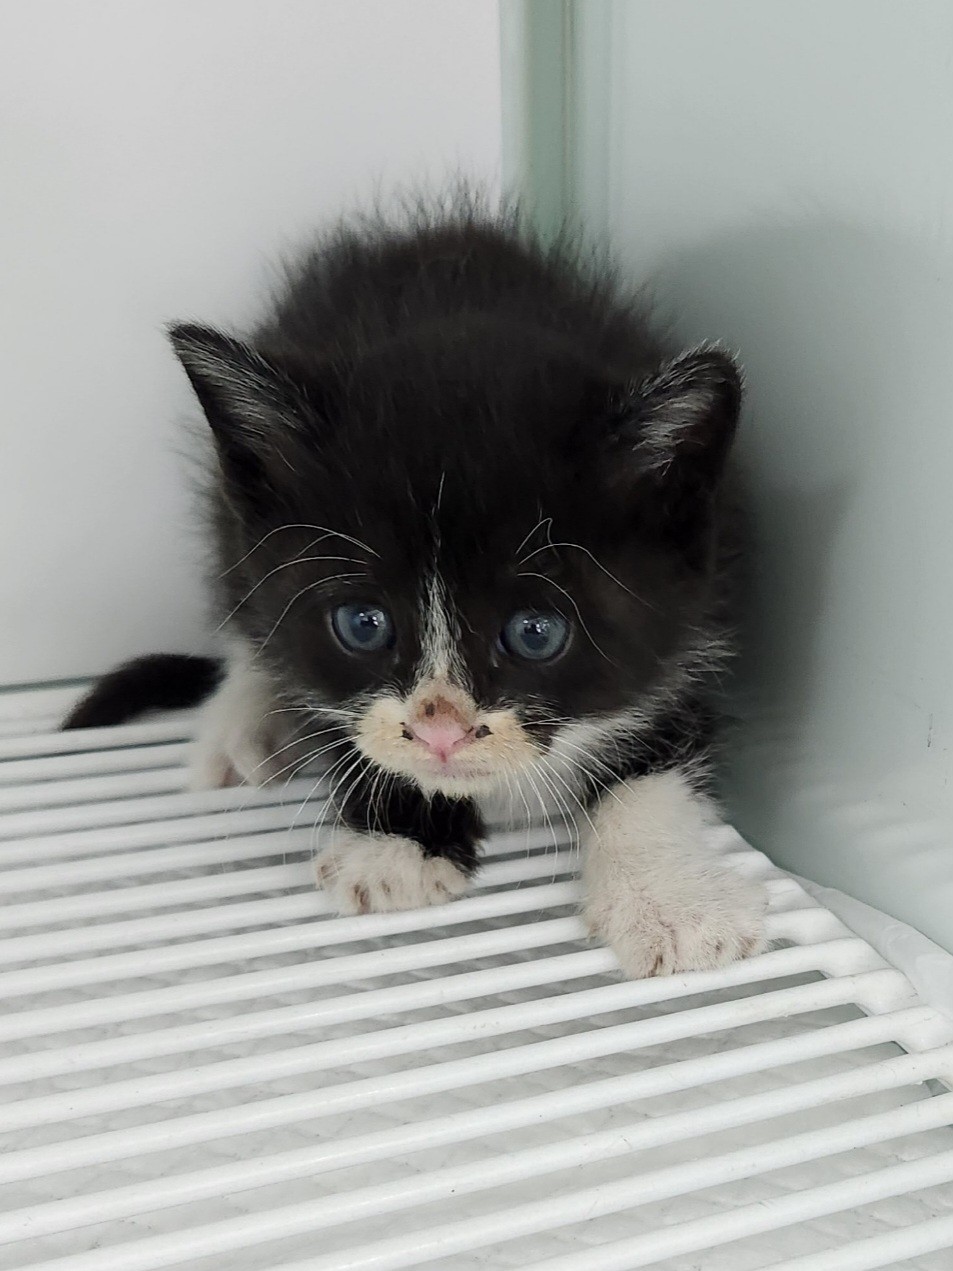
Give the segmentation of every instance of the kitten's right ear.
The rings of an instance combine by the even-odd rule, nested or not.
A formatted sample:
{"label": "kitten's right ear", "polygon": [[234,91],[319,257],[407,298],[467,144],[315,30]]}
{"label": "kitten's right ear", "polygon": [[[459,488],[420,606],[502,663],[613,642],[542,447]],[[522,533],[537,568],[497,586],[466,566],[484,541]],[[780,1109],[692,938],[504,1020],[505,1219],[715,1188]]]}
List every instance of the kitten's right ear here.
{"label": "kitten's right ear", "polygon": [[301,419],[304,396],[281,369],[251,347],[234,338],[202,326],[184,323],[171,326],[167,333],[210,426],[224,467],[245,482],[262,480],[275,458],[280,456]]}

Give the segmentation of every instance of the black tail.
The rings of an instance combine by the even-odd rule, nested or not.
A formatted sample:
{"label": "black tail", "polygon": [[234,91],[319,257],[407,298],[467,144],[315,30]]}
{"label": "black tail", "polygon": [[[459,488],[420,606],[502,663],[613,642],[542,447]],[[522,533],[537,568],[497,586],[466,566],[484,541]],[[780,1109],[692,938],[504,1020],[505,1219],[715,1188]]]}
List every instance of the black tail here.
{"label": "black tail", "polygon": [[153,654],[131,660],[103,676],[69,713],[61,726],[63,730],[108,726],[126,722],[152,710],[185,708],[199,703],[213,692],[222,677],[222,665],[217,659],[177,654]]}

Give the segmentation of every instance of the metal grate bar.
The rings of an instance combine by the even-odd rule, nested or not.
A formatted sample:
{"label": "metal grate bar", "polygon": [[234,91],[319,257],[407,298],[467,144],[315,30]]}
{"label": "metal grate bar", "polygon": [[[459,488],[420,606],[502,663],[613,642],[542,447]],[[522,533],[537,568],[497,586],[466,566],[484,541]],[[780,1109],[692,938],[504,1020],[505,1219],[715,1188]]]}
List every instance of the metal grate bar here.
{"label": "metal grate bar", "polygon": [[[120,1006],[114,996],[34,1009],[0,1020],[0,1039],[21,1038],[43,1032],[58,1031],[252,998],[264,994],[334,984],[345,974],[352,981],[429,966],[449,965],[467,958],[516,949],[539,949],[582,938],[586,931],[578,918],[536,920],[516,926],[428,941],[391,950],[374,950],[328,961],[280,966],[166,988],[126,993]],[[862,960],[855,968],[879,962],[867,947],[850,940],[846,945],[829,941],[822,949],[812,945],[811,952],[778,950],[713,974],[667,982],[664,988],[624,986],[630,1005],[662,1000],[716,984],[721,987],[802,971],[823,968],[823,959],[852,952]],[[569,884],[557,884],[523,891],[476,896],[443,912],[441,926],[533,910],[537,901],[563,900],[569,892]],[[420,929],[420,916],[403,913],[375,915],[373,935],[403,933]],[[297,925],[267,932],[269,951],[302,948]],[[887,990],[894,984],[903,995],[911,991],[900,973],[888,971],[867,980],[868,992]],[[363,934],[357,920],[348,918],[329,921],[337,926],[337,942],[345,943]],[[165,956],[173,963],[174,945]]]}
{"label": "metal grate bar", "polygon": [[[486,1039],[541,1026],[616,1011],[632,1005],[629,984],[622,984],[451,1017],[303,1047],[299,1046],[270,1057],[269,1074],[273,1078],[389,1056],[451,1045],[473,1038]],[[201,1069],[110,1083],[91,1090],[21,1100],[14,1106],[0,1110],[0,1132],[88,1116],[123,1108],[151,1105],[159,1101],[256,1082],[262,1074],[259,1056],[202,1065]],[[749,997],[630,1025],[630,1047],[740,1026],[775,1008],[780,997],[788,1010],[804,997],[815,1010],[829,998],[838,1002],[858,999],[860,976]],[[878,980],[895,972],[870,972]],[[493,1061],[487,1058],[486,1068],[492,1071]],[[842,996],[847,985],[852,991],[848,997]]]}
{"label": "metal grate bar", "polygon": [[[601,1271],[701,1259],[706,1271],[734,1271],[734,1242],[744,1241],[743,1265],[768,1271],[847,1271],[916,1259],[916,1271],[946,1271],[952,1231],[953,1095],[930,1093],[953,1080],[953,1027],[917,997],[908,979],[725,827],[711,829],[711,847],[728,866],[766,881],[772,950],[722,970],[632,983],[619,980],[610,951],[589,946],[577,906],[576,858],[558,825],[491,835],[485,867],[467,898],[419,912],[337,918],[314,887],[310,859],[328,815],[321,781],[309,776],[276,788],[192,793],[182,789],[188,720],[164,718],[111,730],[55,734],[42,731],[71,694],[0,694],[0,796],[0,997],[8,1007],[0,1023],[0,1263],[35,1271],[210,1271],[364,1271],[434,1265],[450,1271],[526,1266],[541,1271]],[[889,1230],[864,1207],[890,1203]]]}
{"label": "metal grate bar", "polygon": [[9,758],[0,763],[0,787],[25,786],[35,783],[55,783],[63,780],[121,773],[145,772],[170,768],[178,769],[179,783],[188,748],[184,741],[106,750],[92,750],[35,757]]}
{"label": "metal grate bar", "polygon": [[215,866],[222,866],[238,860],[262,860],[312,851],[315,831],[309,827],[305,829],[287,830],[279,841],[272,834],[244,836],[237,840],[193,841],[180,846],[155,848],[147,852],[120,853],[113,856],[9,870],[0,877],[0,896],[39,890],[44,888],[85,887],[117,876],[130,877]]}
{"label": "metal grate bar", "polygon": [[[731,1181],[946,1123],[953,1117],[953,1093],[891,1112],[850,1121],[837,1128],[774,1140],[769,1144],[622,1180],[495,1213],[491,1225],[485,1218],[439,1225],[356,1249],[343,1260],[336,1255],[314,1258],[308,1263],[309,1271],[339,1271],[342,1266],[357,1265],[370,1271],[397,1271],[537,1231],[551,1229]],[[206,1257],[249,1247],[250,1243],[316,1230],[389,1212],[408,1203],[420,1204],[452,1195],[443,1184],[448,1174],[391,1183],[366,1193],[273,1208],[265,1215],[259,1214],[139,1241],[134,1248],[120,1246],[58,1261],[72,1271],[150,1271],[179,1264],[187,1258]],[[493,1187],[520,1178],[518,1157],[494,1158],[481,1166],[484,1187]],[[916,1178],[934,1183],[953,1180],[953,1151],[919,1164]],[[679,1251],[697,1247],[683,1230],[675,1243]],[[585,1140],[576,1144],[573,1159],[580,1164],[584,1159]],[[553,1157],[544,1152],[535,1159],[545,1172]],[[638,1256],[624,1265],[639,1266]],[[612,1140],[624,1149],[626,1140]],[[44,1264],[52,1271],[56,1261]]]}
{"label": "metal grate bar", "polygon": [[[247,960],[278,952],[313,948],[316,934],[314,921],[246,935],[211,938],[193,947],[191,960],[183,947],[170,946],[161,950],[105,954],[68,964],[0,973],[0,993],[9,997],[125,978],[131,978],[178,966],[212,965],[236,956]],[[541,913],[574,903],[575,887],[567,882],[528,886],[518,891],[473,897],[464,908],[446,915],[447,925],[526,912]],[[515,861],[485,870],[484,889],[528,880],[535,883],[536,873],[526,861]],[[321,925],[322,946],[347,942],[356,928],[345,919],[333,926],[329,920]],[[403,915],[380,925],[383,933],[416,929],[427,922],[418,914],[413,921]],[[769,932],[777,939],[784,938],[792,927],[786,913],[769,914]],[[584,934],[581,926],[575,929],[579,939]],[[569,866],[563,864],[557,872],[565,873]],[[289,883],[301,885],[297,875]]]}
{"label": "metal grate bar", "polygon": [[[845,979],[789,989],[687,1012],[482,1054],[475,1057],[416,1067],[412,1070],[336,1084],[318,1091],[261,1100],[229,1109],[180,1117],[173,1121],[76,1140],[50,1148],[28,1149],[19,1160],[14,1152],[0,1160],[0,1179],[20,1176],[24,1165],[49,1171],[227,1137],[302,1120],[356,1111],[371,1105],[481,1084],[620,1052],[708,1032],[816,1010],[856,1000],[856,985]],[[101,1107],[133,1107],[142,1087],[133,1081],[123,1089],[96,1088]],[[12,1106],[5,1120],[5,1129],[29,1119],[30,1113],[47,1123],[56,1120],[41,1106],[24,1112],[21,1104]],[[73,1100],[68,1096],[59,1103],[68,1119],[77,1116]],[[203,1068],[194,1077],[195,1088],[220,1089],[217,1083],[208,1088]],[[333,1041],[324,1057],[341,1061],[343,1045],[335,1057]],[[295,1059],[286,1059],[285,1073],[295,1069]],[[791,1054],[797,1056],[797,1046],[792,1042]],[[314,1071],[313,1059],[305,1071]],[[166,1097],[178,1097],[177,1089]]]}
{"label": "metal grate bar", "polygon": [[124,824],[29,838],[18,842],[0,842],[0,868],[13,868],[34,864],[39,859],[47,862],[114,852],[124,854],[133,849],[163,847],[178,843],[188,843],[240,837],[262,831],[291,829],[288,806],[278,803],[273,805],[250,806],[238,811],[181,816],[175,819],[147,821],[136,824]]}
{"label": "metal grate bar", "polygon": [[0,839],[14,840],[60,832],[150,822],[172,817],[190,817],[197,814],[233,809],[239,812],[251,807],[280,804],[301,804],[316,793],[315,782],[304,777],[278,787],[240,788],[199,792],[181,790],[181,784],[170,793],[158,795],[144,795],[138,780],[133,789],[129,780],[118,783],[119,795],[114,801],[96,802],[84,800],[73,805],[49,806],[36,788],[30,794],[31,803],[24,800],[25,811],[5,814],[0,824]]}
{"label": "metal grate bar", "polygon": [[[923,1056],[905,1056],[869,1067],[861,1075],[852,1072],[672,1116],[626,1124],[598,1134],[567,1139],[547,1146],[490,1158],[479,1165],[416,1176],[408,1183],[368,1189],[327,1203],[322,1214],[320,1203],[313,1206],[313,1230],[358,1218],[371,1206],[376,1214],[425,1203],[626,1154],[707,1134],[945,1075],[953,1063],[952,1047]],[[0,1217],[0,1241],[70,1229],[90,1222],[134,1216],[138,1212],[285,1181],[303,1173],[311,1175],[370,1159],[366,1144],[359,1155],[349,1142],[333,1145],[173,1179],[159,1180],[95,1197],[85,1196]],[[564,1093],[559,1100],[523,1100],[507,1107],[508,1116],[497,1115],[491,1130],[483,1117],[476,1127],[471,1120],[463,1129],[478,1137],[538,1121],[542,1112],[554,1118],[566,1117]],[[603,1106],[631,1096],[617,1081],[599,1106],[589,1099],[574,1101],[575,1110]],[[389,1150],[407,1150],[406,1136],[392,1133],[376,1145],[376,1157]],[[426,1144],[432,1144],[445,1123],[426,1126]],[[688,1064],[674,1065],[684,1083]],[[668,1080],[667,1089],[691,1087],[691,1078],[679,1087]],[[663,1084],[669,1075],[664,1068],[657,1076]],[[764,1047],[756,1057],[766,1067]],[[235,1246],[222,1244],[215,1252],[224,1252]],[[688,1061],[697,1075],[698,1061]]]}
{"label": "metal grate bar", "polygon": [[[189,729],[180,718],[174,718],[105,728],[88,729],[67,732],[47,731],[26,736],[12,735],[0,737],[0,760],[39,758],[43,756],[70,755],[93,751],[100,752],[121,751],[132,748],[169,742],[186,742],[189,735]],[[7,727],[20,731],[20,723],[7,721]]]}
{"label": "metal grate bar", "polygon": [[953,1248],[953,1216],[926,1220],[916,1226],[880,1234],[860,1241],[846,1248],[825,1250],[823,1254],[806,1256],[774,1264],[766,1271],[873,1271],[877,1268],[892,1267],[899,1264],[900,1260],[931,1252]]}
{"label": "metal grate bar", "polygon": [[[0,894],[33,891],[48,887],[84,886],[120,874],[125,878],[145,874],[225,864],[238,859],[268,859],[312,851],[315,845],[315,824],[302,829],[287,828],[281,837],[272,833],[261,835],[244,834],[238,839],[199,840],[191,839],[181,845],[88,858],[70,862],[8,869],[0,877]],[[559,854],[558,848],[556,853],[530,858],[537,875],[552,874],[557,863],[570,871],[575,867],[575,858]],[[504,854],[502,846],[497,842],[491,856]]]}
{"label": "metal grate bar", "polygon": [[[561,1257],[537,1264],[535,1271],[629,1271],[681,1253],[713,1249],[716,1245],[860,1206],[919,1189],[953,1181],[953,1152],[946,1152],[768,1201],[758,1206],[746,1206],[714,1217],[686,1223],[677,1230],[667,1229],[583,1254]],[[383,1264],[363,1260],[359,1265],[379,1271]],[[326,1271],[317,1259],[309,1264],[309,1271]],[[302,1265],[286,1265],[283,1271],[304,1271]],[[834,1265],[830,1260],[818,1264],[826,1271]],[[779,1271],[777,1263],[767,1271]]]}
{"label": "metal grate bar", "polygon": [[[98,1042],[78,1043],[63,1051],[33,1053],[6,1060],[0,1059],[0,1084],[125,1063],[144,1057],[197,1051],[203,1048],[295,1031],[306,1025],[327,1025],[372,1018],[396,1009],[417,1010],[434,1004],[461,1001],[532,984],[559,984],[611,970],[615,962],[604,949],[584,952],[496,966],[491,969],[387,988],[274,1010],[243,1013],[239,1016],[221,1018]],[[803,949],[788,951],[795,956],[758,963],[753,969],[760,982],[816,969],[817,958],[805,956]],[[826,948],[843,954],[845,945],[875,962],[866,946],[851,941],[830,943]],[[631,992],[623,995],[624,1005],[641,1004]]]}
{"label": "metal grate bar", "polygon": [[[108,773],[71,779],[49,780],[30,785],[0,786],[0,814],[34,809],[39,803],[47,809],[62,806],[73,808],[77,805],[112,799],[121,799],[129,795],[127,773]],[[162,794],[176,792],[182,787],[183,774],[181,769],[163,767],[135,773],[135,794]]]}

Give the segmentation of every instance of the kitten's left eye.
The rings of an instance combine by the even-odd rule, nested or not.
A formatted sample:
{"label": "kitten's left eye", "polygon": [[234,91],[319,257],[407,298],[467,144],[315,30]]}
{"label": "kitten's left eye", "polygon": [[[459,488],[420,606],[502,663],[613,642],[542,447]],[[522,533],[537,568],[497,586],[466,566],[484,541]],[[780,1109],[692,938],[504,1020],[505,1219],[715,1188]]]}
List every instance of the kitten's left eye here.
{"label": "kitten's left eye", "polygon": [[392,646],[395,638],[393,623],[387,611],[377,606],[351,603],[338,606],[331,614],[331,626],[338,640],[348,651],[360,653],[376,653]]}
{"label": "kitten's left eye", "polygon": [[547,661],[558,655],[566,645],[569,633],[569,623],[559,614],[530,611],[519,611],[509,619],[500,635],[500,641],[504,649],[513,656],[532,661]]}

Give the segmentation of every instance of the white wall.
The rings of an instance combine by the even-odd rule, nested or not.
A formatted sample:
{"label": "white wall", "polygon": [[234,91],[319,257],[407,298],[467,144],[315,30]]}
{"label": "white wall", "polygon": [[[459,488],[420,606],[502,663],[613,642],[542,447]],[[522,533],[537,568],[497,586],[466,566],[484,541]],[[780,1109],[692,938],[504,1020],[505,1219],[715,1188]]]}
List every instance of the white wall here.
{"label": "white wall", "polygon": [[409,178],[439,181],[456,169],[497,181],[500,145],[497,5],[487,0],[31,0],[0,5],[0,369],[0,684],[93,673],[138,650],[198,648],[204,630],[199,538],[194,531],[181,449],[188,446],[182,424],[193,412],[184,381],[163,341],[162,323],[181,316],[242,325],[253,317],[272,262],[325,218]]}
{"label": "white wall", "polygon": [[896,914],[953,949],[953,289],[953,10],[947,0],[806,0],[785,4],[751,0],[584,0],[578,7],[583,38],[580,132],[607,133],[607,163],[590,148],[581,160],[580,198],[639,273],[652,276],[661,306],[686,338],[726,337],[748,366],[751,394],[742,448],[753,473],[761,551],[733,774],[733,810],[740,827],[784,864]]}

